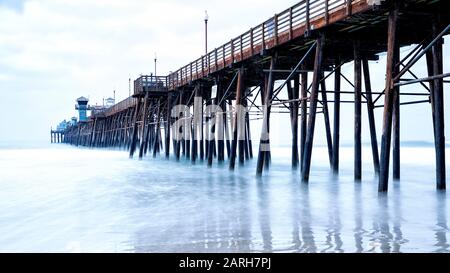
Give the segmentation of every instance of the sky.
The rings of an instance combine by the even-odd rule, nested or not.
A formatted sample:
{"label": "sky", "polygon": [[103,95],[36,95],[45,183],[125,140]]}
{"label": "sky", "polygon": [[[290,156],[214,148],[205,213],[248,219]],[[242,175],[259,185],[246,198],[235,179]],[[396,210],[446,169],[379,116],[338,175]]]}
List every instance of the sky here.
{"label": "sky", "polygon": [[[102,104],[103,98],[112,97],[115,89],[117,102],[128,96],[128,79],[153,72],[155,52],[158,60],[158,74],[165,75],[200,57],[204,51],[204,12],[208,9],[209,19],[208,43],[211,49],[221,45],[297,2],[293,0],[280,0],[276,1],[262,0],[230,1],[208,0],[185,1],[179,0],[94,0],[0,0],[0,142],[50,141],[49,130],[61,121],[76,115],[74,107],[76,98],[83,96],[90,98],[90,104]],[[402,107],[402,140],[413,140],[432,141],[430,104]],[[274,141],[282,144],[289,143],[289,116],[273,115],[272,136]],[[342,136],[343,142],[351,142],[353,135],[352,121],[353,105],[347,103],[343,108]],[[382,91],[384,84],[385,60],[382,54],[380,61],[372,64],[374,91]],[[318,142],[323,140],[323,122],[320,114],[317,129]],[[363,114],[363,140],[368,141],[366,110]],[[425,66],[422,61],[413,70],[422,76],[426,76]],[[346,64],[343,71],[351,79],[352,64]],[[382,110],[376,110],[377,127],[381,126]],[[444,56],[450,54],[448,40],[444,50]],[[422,91],[417,85],[405,91]],[[259,132],[257,128],[253,132],[253,138],[257,138]],[[449,65],[447,61],[443,70],[448,72]],[[446,112],[446,120],[450,120],[450,116]],[[445,129],[448,136],[450,125]],[[401,49],[404,55],[408,49]],[[344,85],[345,90],[351,88]]]}

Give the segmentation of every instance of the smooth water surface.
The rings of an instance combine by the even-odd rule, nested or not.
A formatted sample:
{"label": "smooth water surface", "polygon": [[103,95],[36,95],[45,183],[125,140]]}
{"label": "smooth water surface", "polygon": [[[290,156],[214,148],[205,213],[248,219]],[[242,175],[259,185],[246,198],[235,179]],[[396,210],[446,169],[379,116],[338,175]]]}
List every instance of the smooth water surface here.
{"label": "smooth water surface", "polygon": [[148,157],[141,161],[128,158],[126,151],[93,150],[57,145],[39,148],[0,148],[0,252],[27,252],[449,252],[447,219],[450,218],[448,195],[435,191],[434,152],[432,147],[405,147],[402,151],[402,181],[390,182],[390,191],[386,198],[377,194],[377,180],[373,173],[369,146],[364,148],[364,165],[363,182],[353,182],[352,148],[342,148],[341,173],[337,179],[329,172],[326,148],[314,148],[310,185],[301,184],[299,171],[291,171],[289,149],[278,149],[273,152],[273,163],[270,171],[261,178],[255,176],[255,159],[231,173],[226,164],[209,168],[203,163],[192,165],[189,161]]}

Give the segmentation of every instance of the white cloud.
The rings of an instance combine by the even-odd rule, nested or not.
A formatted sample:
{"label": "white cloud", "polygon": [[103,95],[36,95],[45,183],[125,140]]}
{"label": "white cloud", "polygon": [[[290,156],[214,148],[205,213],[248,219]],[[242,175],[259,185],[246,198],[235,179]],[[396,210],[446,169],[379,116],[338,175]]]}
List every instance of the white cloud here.
{"label": "white cloud", "polygon": [[[23,138],[47,138],[48,128],[63,119],[75,114],[73,107],[74,99],[82,95],[90,96],[92,103],[101,102],[103,97],[111,96],[113,90],[117,90],[118,99],[128,96],[128,78],[153,72],[154,51],[158,54],[158,74],[166,74],[200,57],[204,50],[204,10],[207,9],[210,15],[209,30],[209,43],[211,47],[218,46],[261,22],[274,13],[292,5],[296,1],[258,1],[254,0],[229,2],[215,0],[211,1],[151,0],[153,1],[135,0],[124,1],[120,0],[28,0],[5,5],[5,1],[0,1],[0,42],[0,109],[4,114],[0,115],[0,139]],[[23,125],[25,121],[32,126],[32,130]],[[28,106],[18,108],[17,104]]]}
{"label": "white cloud", "polygon": [[[81,95],[90,96],[92,103],[101,103],[103,97],[111,96],[113,90],[117,90],[117,98],[122,99],[128,95],[128,78],[153,72],[154,51],[158,53],[158,74],[167,74],[196,59],[204,53],[204,12],[206,8],[210,16],[209,27],[209,45],[211,49],[217,47],[297,2],[293,0],[270,1],[264,0],[231,1],[213,0],[207,1],[157,0],[27,0],[22,8],[5,8],[0,4],[0,79],[0,140],[21,137],[48,139],[48,128],[62,120],[75,114],[73,107],[75,99]],[[381,63],[375,70],[379,76],[373,79],[377,92],[383,86],[384,68]],[[416,108],[406,108],[402,112],[428,117],[430,114],[425,110],[419,113],[413,113]],[[403,124],[412,124],[415,119],[404,119]],[[353,107],[345,104],[345,110],[351,114]],[[27,105],[20,108],[16,105]],[[377,124],[380,117],[377,113]]]}

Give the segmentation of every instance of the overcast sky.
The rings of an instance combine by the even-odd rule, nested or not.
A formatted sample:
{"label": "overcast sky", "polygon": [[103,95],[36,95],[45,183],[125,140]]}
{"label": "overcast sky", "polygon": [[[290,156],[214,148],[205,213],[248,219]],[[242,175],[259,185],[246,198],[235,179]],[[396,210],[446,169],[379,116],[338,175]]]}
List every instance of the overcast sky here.
{"label": "overcast sky", "polygon": [[[174,0],[76,0],[0,0],[0,142],[12,141],[49,140],[49,129],[60,121],[76,115],[74,108],[76,98],[83,96],[90,97],[90,104],[101,104],[103,98],[112,96],[115,89],[117,101],[128,97],[128,79],[153,72],[153,58],[156,51],[158,59],[158,74],[165,75],[198,58],[204,51],[204,11],[209,10],[209,48],[217,47],[297,2],[293,0],[247,0],[243,1],[201,0],[190,1]],[[402,140],[432,140],[430,104],[418,106],[409,106],[402,108]],[[343,141],[350,141],[353,136],[352,119],[353,105],[347,104],[343,106]],[[384,84],[385,61],[383,55],[380,62],[371,64],[374,72],[374,91],[380,91]],[[274,138],[285,142],[289,132],[288,115],[272,118],[282,120],[274,125]],[[426,76],[423,62],[414,69],[419,75]],[[367,124],[364,110],[363,136],[367,141]],[[381,125],[382,110],[376,110],[377,126]],[[352,64],[347,64],[344,69],[351,79]],[[323,121],[318,119],[318,135],[322,133]],[[417,85],[406,91],[422,91]],[[449,46],[445,45],[444,55],[449,55]],[[446,61],[444,72],[450,70]],[[253,132],[254,139],[260,132]],[[448,125],[446,131],[448,136],[450,132]],[[276,127],[284,125],[284,130]],[[448,113],[445,119],[450,120]]]}

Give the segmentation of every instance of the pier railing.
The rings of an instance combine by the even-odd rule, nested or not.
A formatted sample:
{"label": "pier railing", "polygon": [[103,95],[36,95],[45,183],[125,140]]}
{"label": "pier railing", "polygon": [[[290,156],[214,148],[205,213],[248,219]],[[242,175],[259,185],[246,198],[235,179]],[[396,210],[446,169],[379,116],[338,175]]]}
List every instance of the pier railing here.
{"label": "pier railing", "polygon": [[[272,48],[305,34],[314,29],[328,24],[330,19],[330,15],[338,11],[343,10],[345,15],[351,15],[352,11],[352,6],[359,3],[369,5],[370,0],[304,0],[271,18],[230,41],[178,70],[167,77],[169,91],[184,85],[195,80],[205,77],[234,63],[241,62],[268,49]],[[321,23],[316,24],[320,19]]]}
{"label": "pier railing", "polygon": [[168,77],[166,76],[142,76],[140,77],[134,81],[134,94],[136,95],[144,93],[142,92],[161,91],[166,91],[168,87]]}
{"label": "pier railing", "polygon": [[137,99],[133,97],[130,97],[126,99],[97,114],[106,117],[111,116],[113,115],[136,105]]}

